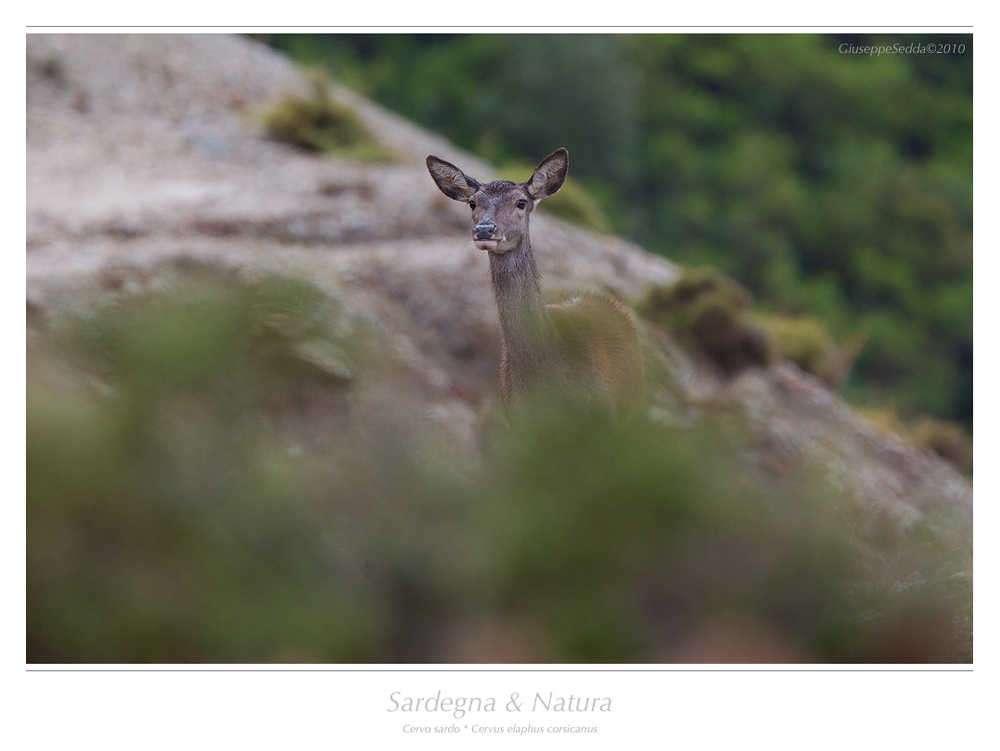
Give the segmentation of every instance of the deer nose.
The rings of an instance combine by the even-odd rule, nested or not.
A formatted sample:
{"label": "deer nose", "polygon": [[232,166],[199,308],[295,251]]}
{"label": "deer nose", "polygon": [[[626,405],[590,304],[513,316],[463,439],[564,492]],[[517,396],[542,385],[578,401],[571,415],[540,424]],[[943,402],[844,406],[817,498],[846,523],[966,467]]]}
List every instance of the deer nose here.
{"label": "deer nose", "polygon": [[477,224],[474,229],[474,240],[484,240],[491,239],[496,230],[496,226],[493,224]]}

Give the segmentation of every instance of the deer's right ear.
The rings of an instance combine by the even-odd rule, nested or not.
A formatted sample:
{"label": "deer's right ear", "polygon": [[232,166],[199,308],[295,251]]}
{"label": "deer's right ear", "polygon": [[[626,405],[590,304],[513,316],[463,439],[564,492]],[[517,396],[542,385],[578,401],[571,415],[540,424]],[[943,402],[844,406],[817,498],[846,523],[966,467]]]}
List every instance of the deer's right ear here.
{"label": "deer's right ear", "polygon": [[426,164],[429,172],[439,189],[448,197],[457,201],[467,201],[481,187],[479,182],[470,177],[453,165],[430,154],[426,159]]}

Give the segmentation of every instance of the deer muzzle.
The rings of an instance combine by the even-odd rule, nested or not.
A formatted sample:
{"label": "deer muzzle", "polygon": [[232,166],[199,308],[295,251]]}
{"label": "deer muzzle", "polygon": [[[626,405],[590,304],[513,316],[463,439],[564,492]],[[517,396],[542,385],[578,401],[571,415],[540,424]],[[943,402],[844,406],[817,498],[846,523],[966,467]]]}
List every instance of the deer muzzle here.
{"label": "deer muzzle", "polygon": [[477,241],[484,240],[496,240],[500,238],[494,236],[497,231],[497,227],[493,224],[477,224],[474,228],[473,239]]}
{"label": "deer muzzle", "polygon": [[497,251],[500,242],[504,239],[502,231],[495,225],[491,223],[476,224],[473,233],[473,241],[480,250]]}

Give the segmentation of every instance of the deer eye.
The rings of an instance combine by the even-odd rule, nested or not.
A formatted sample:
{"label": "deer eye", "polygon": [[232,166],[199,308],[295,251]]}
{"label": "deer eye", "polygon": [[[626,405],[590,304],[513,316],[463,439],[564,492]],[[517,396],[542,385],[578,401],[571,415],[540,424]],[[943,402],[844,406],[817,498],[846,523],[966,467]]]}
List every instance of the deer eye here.
{"label": "deer eye", "polygon": [[526,206],[526,201],[522,199],[517,201],[516,205],[518,209],[524,209]]}
{"label": "deer eye", "polygon": [[470,200],[469,203],[470,209],[474,209],[473,210],[476,208],[476,204],[474,200]]}

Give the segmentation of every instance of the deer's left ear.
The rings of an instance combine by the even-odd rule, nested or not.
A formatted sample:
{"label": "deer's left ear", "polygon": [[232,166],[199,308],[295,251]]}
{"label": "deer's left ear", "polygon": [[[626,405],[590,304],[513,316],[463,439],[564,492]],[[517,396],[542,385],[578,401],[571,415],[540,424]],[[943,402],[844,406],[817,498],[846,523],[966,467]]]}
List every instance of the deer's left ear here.
{"label": "deer's left ear", "polygon": [[568,174],[568,151],[564,148],[559,148],[540,162],[529,181],[523,185],[536,204],[542,199],[552,195],[558,191],[563,184]]}

